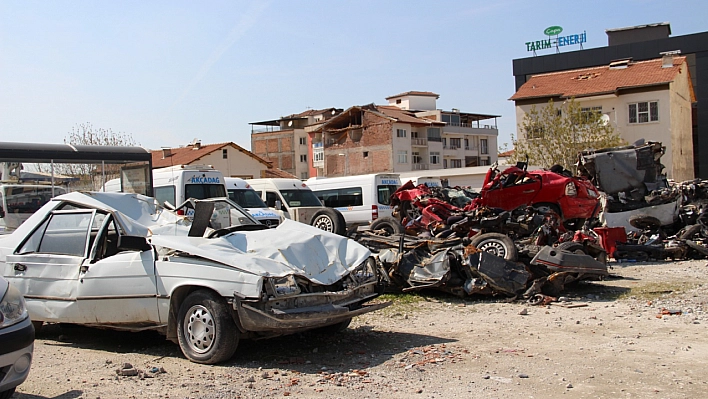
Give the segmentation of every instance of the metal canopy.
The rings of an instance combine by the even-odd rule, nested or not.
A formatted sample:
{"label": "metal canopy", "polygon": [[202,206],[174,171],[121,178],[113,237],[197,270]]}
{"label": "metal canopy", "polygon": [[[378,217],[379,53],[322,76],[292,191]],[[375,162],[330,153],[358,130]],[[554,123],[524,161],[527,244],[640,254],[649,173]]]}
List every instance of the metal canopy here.
{"label": "metal canopy", "polygon": [[110,146],[88,145],[53,144],[34,143],[0,142],[0,162],[48,163],[52,162],[57,163],[125,163],[143,161],[151,163],[152,159],[150,151],[142,147],[130,146]]}

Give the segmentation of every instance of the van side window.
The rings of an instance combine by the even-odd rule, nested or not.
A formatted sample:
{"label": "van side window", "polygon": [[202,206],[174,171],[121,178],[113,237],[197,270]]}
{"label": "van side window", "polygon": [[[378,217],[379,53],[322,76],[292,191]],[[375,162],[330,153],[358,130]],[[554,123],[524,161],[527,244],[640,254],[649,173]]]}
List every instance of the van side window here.
{"label": "van side window", "polygon": [[162,204],[166,201],[174,205],[180,205],[175,203],[175,186],[166,186],[164,187],[158,187],[154,188],[155,197],[159,204],[163,205]]}
{"label": "van side window", "polygon": [[276,200],[280,200],[278,196],[275,192],[271,192],[267,191],[266,194],[266,203],[268,207],[270,207],[274,208],[276,204],[275,205]]}
{"label": "van side window", "polygon": [[350,188],[335,189],[316,191],[315,193],[318,198],[323,201],[324,205],[327,207],[337,208],[355,206],[363,206],[363,191],[361,187],[352,187]]}

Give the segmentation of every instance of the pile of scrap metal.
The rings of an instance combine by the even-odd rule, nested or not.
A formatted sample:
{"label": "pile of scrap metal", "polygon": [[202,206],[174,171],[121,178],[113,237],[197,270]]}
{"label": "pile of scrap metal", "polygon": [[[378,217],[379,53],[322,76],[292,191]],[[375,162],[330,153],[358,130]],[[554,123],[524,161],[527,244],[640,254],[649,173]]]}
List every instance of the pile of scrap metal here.
{"label": "pile of scrap metal", "polygon": [[528,299],[540,303],[548,296],[558,296],[568,284],[582,280],[599,280],[608,274],[606,265],[581,252],[543,245],[532,257],[520,256],[521,261],[507,260],[488,251],[481,250],[473,244],[471,239],[455,237],[441,238],[430,237],[424,238],[401,234],[390,234],[380,231],[358,231],[356,240],[374,253],[378,263],[387,273],[390,280],[388,290],[405,292],[427,289],[435,289],[461,296],[479,294],[504,296]]}

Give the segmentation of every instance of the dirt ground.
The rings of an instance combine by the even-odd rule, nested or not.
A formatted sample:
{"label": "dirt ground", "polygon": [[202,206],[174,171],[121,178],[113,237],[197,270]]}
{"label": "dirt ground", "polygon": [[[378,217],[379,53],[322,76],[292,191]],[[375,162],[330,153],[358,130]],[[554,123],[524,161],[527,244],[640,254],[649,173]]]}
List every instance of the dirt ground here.
{"label": "dirt ground", "polygon": [[[234,359],[223,365],[207,366],[191,363],[182,356],[178,346],[153,333],[127,333],[48,324],[38,335],[30,377],[12,398],[22,399],[53,398],[251,398],[274,397],[316,398],[449,398],[454,397],[519,398],[708,398],[708,319],[704,310],[708,296],[708,267],[704,261],[612,264],[612,276],[604,281],[580,284],[567,291],[568,302],[557,302],[545,307],[480,297],[463,299],[432,293],[389,297],[396,303],[385,310],[357,318],[346,332],[328,336],[308,333],[262,341],[242,341]],[[115,369],[128,362],[142,372],[137,376],[117,376]]]}

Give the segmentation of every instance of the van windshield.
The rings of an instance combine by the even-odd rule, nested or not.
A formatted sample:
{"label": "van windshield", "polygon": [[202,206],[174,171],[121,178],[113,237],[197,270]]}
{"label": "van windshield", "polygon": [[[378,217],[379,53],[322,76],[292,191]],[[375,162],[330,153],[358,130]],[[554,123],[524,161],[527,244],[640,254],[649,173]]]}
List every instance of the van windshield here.
{"label": "van windshield", "polygon": [[15,186],[6,186],[0,188],[0,219],[3,219],[4,224],[6,231],[15,229],[54,196],[66,193],[65,188],[54,186],[54,188],[47,186],[42,187],[17,185]]}
{"label": "van windshield", "polygon": [[267,206],[254,190],[247,190],[228,190],[228,197],[234,202],[244,208],[267,208]]}
{"label": "van windshield", "polygon": [[299,207],[314,206],[319,207],[323,206],[319,199],[315,195],[311,190],[307,189],[308,190],[281,190],[280,192],[289,207]]}
{"label": "van windshield", "polygon": [[225,187],[223,184],[185,184],[185,199],[193,198],[196,199],[202,199],[222,197],[227,197]]}
{"label": "van windshield", "polygon": [[384,205],[390,205],[390,198],[393,193],[398,189],[398,185],[377,185],[377,193],[378,203]]}

